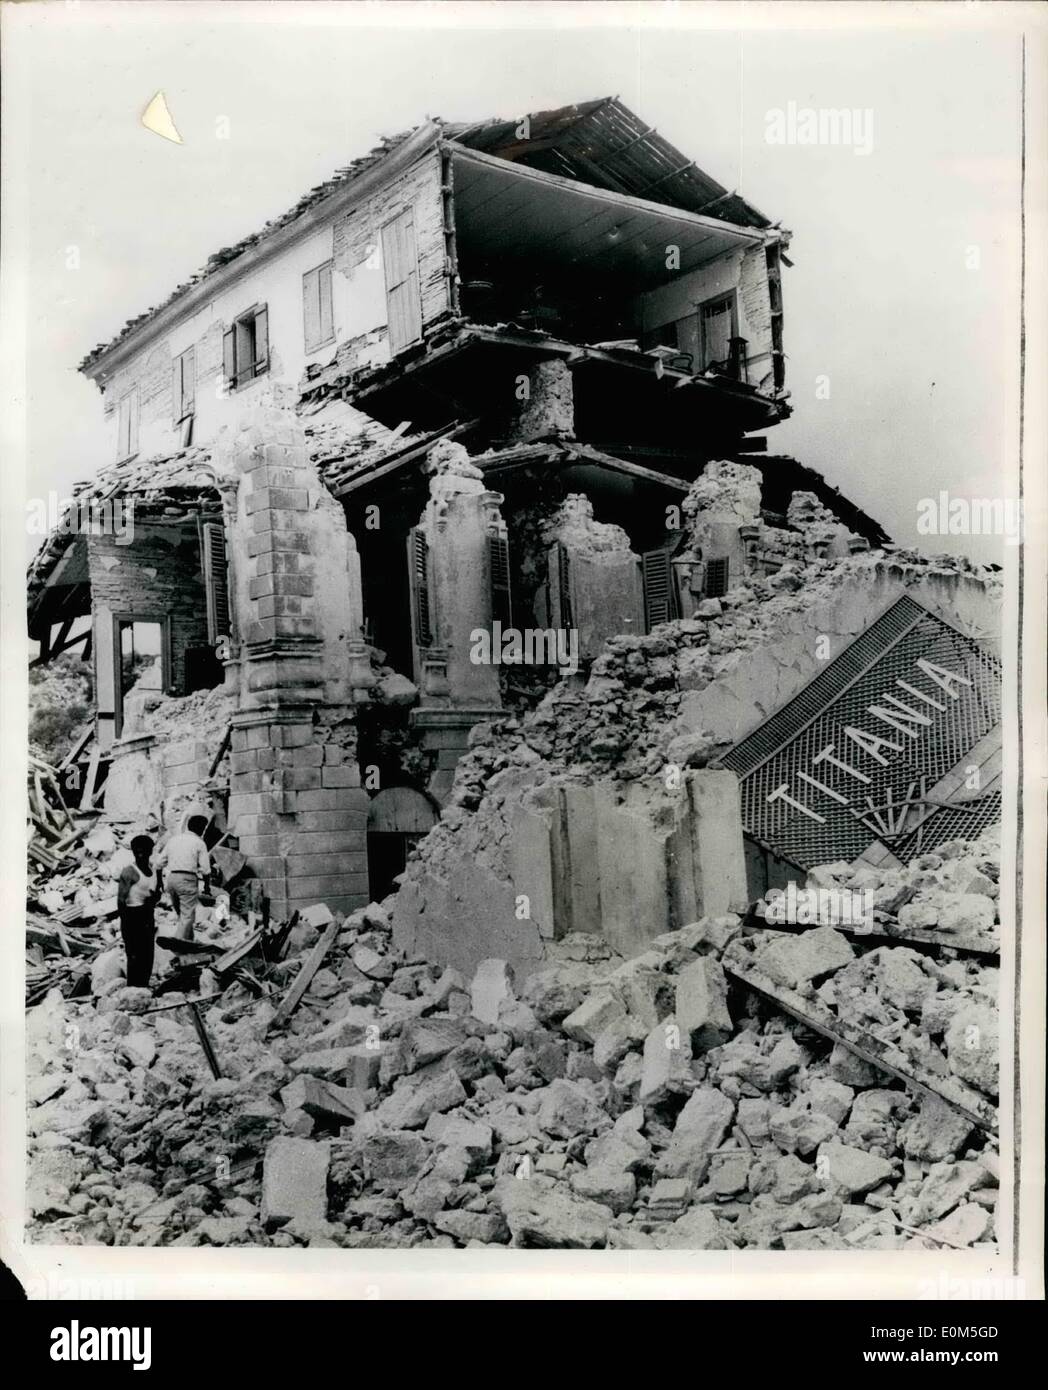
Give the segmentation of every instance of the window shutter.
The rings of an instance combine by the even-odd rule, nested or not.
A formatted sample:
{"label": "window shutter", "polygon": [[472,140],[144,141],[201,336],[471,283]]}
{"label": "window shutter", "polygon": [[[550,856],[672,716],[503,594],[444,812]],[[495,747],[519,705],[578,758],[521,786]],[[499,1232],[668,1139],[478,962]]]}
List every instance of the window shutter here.
{"label": "window shutter", "polygon": [[707,597],[720,597],[728,591],[729,569],[729,559],[726,557],[711,559],[706,562],[705,593]]}
{"label": "window shutter", "polygon": [[664,547],[642,553],[642,573],[646,628],[649,633],[657,624],[670,620],[673,615],[672,576],[669,550]]}
{"label": "window shutter", "polygon": [[182,354],[182,418],[195,413],[195,349],[191,348]]}
{"label": "window shutter", "polygon": [[254,322],[255,340],[254,369],[252,375],[260,375],[268,369],[269,348],[268,335],[268,311],[267,306],[262,306],[256,313]]}
{"label": "window shutter", "polygon": [[205,582],[208,640],[213,645],[230,631],[230,616],[226,548],[224,527],[218,522],[207,522],[202,525],[202,569]]}
{"label": "window shutter", "polygon": [[550,554],[551,579],[555,577],[554,581],[556,602],[551,606],[552,610],[551,616],[554,624],[562,629],[570,629],[574,626],[573,621],[570,584],[570,562],[566,547],[560,542],[555,542]]}
{"label": "window shutter", "polygon": [[389,340],[391,353],[395,354],[421,338],[422,323],[418,268],[413,209],[408,208],[382,229],[382,249],[387,298]]}
{"label": "window shutter", "polygon": [[319,270],[313,270],[303,275],[303,285],[304,342],[307,352],[313,349],[323,340],[320,325],[320,297]]}
{"label": "window shutter", "polygon": [[334,333],[333,320],[332,267],[330,262],[319,268],[318,277],[319,324],[320,342],[324,343],[331,339]]}
{"label": "window shutter", "polygon": [[236,339],[236,329],[234,325],[223,334],[223,369],[228,386],[232,388],[237,384]]}
{"label": "window shutter", "polygon": [[415,624],[415,639],[418,646],[429,647],[433,641],[428,565],[428,544],[424,531],[415,527],[409,534],[409,560]]}
{"label": "window shutter", "polygon": [[172,412],[174,425],[178,425],[183,418],[183,359],[180,355],[173,358],[172,395]]}
{"label": "window shutter", "polygon": [[492,616],[494,620],[500,622],[504,628],[512,625],[509,552],[508,539],[503,536],[489,536],[489,548],[492,598]]}

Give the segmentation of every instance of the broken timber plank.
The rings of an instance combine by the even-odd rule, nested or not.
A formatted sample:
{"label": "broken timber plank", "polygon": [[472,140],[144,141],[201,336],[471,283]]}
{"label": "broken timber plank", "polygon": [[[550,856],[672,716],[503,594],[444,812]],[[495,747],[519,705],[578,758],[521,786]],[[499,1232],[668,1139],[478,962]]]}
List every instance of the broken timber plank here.
{"label": "broken timber plank", "polygon": [[281,1027],[291,1016],[337,937],[342,926],[342,920],[337,914],[328,925],[307,959],[286,996],[271,1019],[266,1031]]}
{"label": "broken timber plank", "polygon": [[792,990],[779,986],[760,972],[726,955],[722,963],[726,972],[745,987],[761,995],[806,1026],[842,1045],[865,1061],[894,1076],[908,1085],[935,1096],[963,1114],[984,1131],[996,1132],[997,1119],[994,1107],[986,1099],[954,1077],[915,1073],[906,1054],[900,1049],[879,1040],[865,1030],[835,1016],[822,1006]]}
{"label": "broken timber plank", "polygon": [[197,1033],[210,1068],[215,1079],[221,1079],[221,1071],[212,1045],[204,1024],[196,1001],[189,1001],[188,1004],[194,1027]]}
{"label": "broken timber plank", "polygon": [[93,803],[93,791],[98,772],[101,755],[101,751],[96,741],[91,750],[87,771],[85,775],[80,804],[80,808],[90,807]]}

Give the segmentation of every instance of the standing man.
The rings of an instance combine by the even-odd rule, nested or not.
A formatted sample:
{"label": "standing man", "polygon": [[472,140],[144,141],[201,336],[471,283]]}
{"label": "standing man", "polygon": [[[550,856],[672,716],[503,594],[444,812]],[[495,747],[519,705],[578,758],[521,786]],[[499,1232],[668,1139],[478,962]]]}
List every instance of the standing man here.
{"label": "standing man", "polygon": [[117,897],[121,931],[126,955],[126,982],[128,986],[148,988],[153,967],[155,935],[154,907],[158,898],[157,877],[150,862],[154,844],[150,837],[136,834],[129,844],[135,860],[121,870],[118,881]]}
{"label": "standing man", "polygon": [[157,864],[166,868],[164,883],[179,920],[176,936],[188,942],[193,940],[197,905],[200,895],[198,875],[203,878],[203,892],[209,892],[211,871],[209,855],[202,837],[207,827],[207,820],[201,816],[190,816],[186,830],[170,838],[157,857]]}

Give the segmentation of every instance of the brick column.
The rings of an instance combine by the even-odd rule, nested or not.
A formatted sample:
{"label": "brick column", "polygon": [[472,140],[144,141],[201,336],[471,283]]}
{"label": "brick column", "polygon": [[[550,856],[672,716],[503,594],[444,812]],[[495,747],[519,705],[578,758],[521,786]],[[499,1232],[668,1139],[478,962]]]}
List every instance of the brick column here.
{"label": "brick column", "polygon": [[366,835],[367,794],[360,786],[353,705],[367,698],[368,676],[359,672],[361,605],[359,561],[340,506],[327,492],[308,459],[304,435],[292,411],[265,404],[252,411],[232,443],[232,462],[240,478],[231,538],[235,551],[236,664],[239,668],[239,709],[232,722],[229,821],[278,916],[320,900],[343,912],[368,902]]}

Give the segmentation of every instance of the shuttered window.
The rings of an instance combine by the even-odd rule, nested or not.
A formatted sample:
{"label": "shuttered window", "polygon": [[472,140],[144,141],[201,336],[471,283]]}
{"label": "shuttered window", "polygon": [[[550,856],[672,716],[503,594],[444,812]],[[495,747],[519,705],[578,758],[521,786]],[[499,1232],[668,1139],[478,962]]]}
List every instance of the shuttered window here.
{"label": "shuttered window", "polygon": [[118,404],[118,430],[117,457],[120,461],[131,457],[138,452],[138,433],[139,395],[137,385],[133,390],[123,396]]}
{"label": "shuttered window", "polygon": [[489,545],[492,603],[492,617],[504,627],[512,626],[509,553],[508,538],[501,536],[489,536]]}
{"label": "shuttered window", "polygon": [[560,542],[554,542],[549,555],[550,580],[553,593],[553,598],[551,618],[554,624],[562,630],[569,630],[574,627],[571,597],[571,583],[570,562],[567,548]]}
{"label": "shuttered window", "polygon": [[429,647],[433,641],[429,578],[428,543],[422,529],[413,529],[409,534],[408,543],[412,606],[414,622],[415,642],[420,647]]}
{"label": "shuttered window", "polygon": [[382,228],[382,252],[387,299],[389,343],[393,354],[420,340],[422,329],[420,288],[413,208],[408,208]]}
{"label": "shuttered window", "polygon": [[702,367],[728,362],[731,349],[731,339],[737,335],[737,317],[735,295],[731,293],[701,305]]}
{"label": "shuttered window", "polygon": [[201,528],[201,560],[205,586],[208,640],[212,645],[231,631],[226,545],[223,524],[215,522],[205,522]]}
{"label": "shuttered window", "polygon": [[668,621],[677,616],[670,550],[665,546],[642,554],[642,576],[646,629],[650,632],[657,624]]}
{"label": "shuttered window", "polygon": [[729,570],[729,558],[714,558],[706,561],[705,584],[705,593],[707,597],[719,597],[728,592]]}
{"label": "shuttered window", "polygon": [[312,351],[331,341],[334,336],[332,286],[332,264],[330,261],[303,275],[304,342],[306,351]]}
{"label": "shuttered window", "polygon": [[254,308],[238,318],[224,335],[223,344],[224,371],[231,390],[236,388],[266,372],[269,366],[268,315],[267,306],[263,305]]}
{"label": "shuttered window", "polygon": [[174,424],[178,424],[194,413],[195,407],[195,349],[191,347],[173,359],[173,380],[172,387]]}

